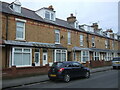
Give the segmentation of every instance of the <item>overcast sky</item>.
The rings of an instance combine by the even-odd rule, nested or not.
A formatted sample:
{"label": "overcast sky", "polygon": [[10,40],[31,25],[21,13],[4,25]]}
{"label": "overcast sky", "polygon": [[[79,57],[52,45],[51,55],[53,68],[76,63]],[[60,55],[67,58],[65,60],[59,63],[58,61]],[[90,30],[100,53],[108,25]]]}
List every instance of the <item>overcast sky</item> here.
{"label": "overcast sky", "polygon": [[[43,7],[47,7],[51,5],[53,5],[54,9],[56,12],[56,17],[61,19],[66,20],[67,17],[70,16],[71,13],[73,13],[76,17],[80,25],[85,24],[91,25],[93,23],[97,22],[99,24],[100,28],[102,28],[104,30],[112,28],[115,33],[119,32],[118,31],[118,1],[120,0],[95,0],[97,1],[93,0],[19,0],[21,3],[23,8],[24,7],[25,7],[35,11]],[[0,0],[3,1],[10,3],[16,0]]]}

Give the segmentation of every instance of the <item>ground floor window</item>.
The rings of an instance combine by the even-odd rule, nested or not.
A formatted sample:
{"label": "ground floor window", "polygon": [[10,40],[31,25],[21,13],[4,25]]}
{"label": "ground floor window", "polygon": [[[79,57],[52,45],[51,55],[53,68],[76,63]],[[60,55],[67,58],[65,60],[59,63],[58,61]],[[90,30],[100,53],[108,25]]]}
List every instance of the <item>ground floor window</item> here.
{"label": "ground floor window", "polygon": [[108,61],[112,60],[113,55],[111,54],[113,53],[106,53],[106,60]]}
{"label": "ground floor window", "polygon": [[114,57],[118,57],[118,54],[116,53],[114,53]]}
{"label": "ground floor window", "polygon": [[54,54],[55,60],[56,62],[61,61],[66,61],[67,59],[67,50],[65,50],[57,49],[57,51],[56,49]]}
{"label": "ground floor window", "polygon": [[89,61],[89,51],[81,51],[81,62],[84,62]]}
{"label": "ground floor window", "polygon": [[31,49],[27,48],[21,48],[15,47],[14,49],[13,47],[12,54],[12,67],[13,65],[18,66],[31,66],[32,64],[31,55],[32,57],[31,53]]}
{"label": "ground floor window", "polygon": [[94,60],[100,60],[100,53],[98,52],[94,52],[93,55]]}

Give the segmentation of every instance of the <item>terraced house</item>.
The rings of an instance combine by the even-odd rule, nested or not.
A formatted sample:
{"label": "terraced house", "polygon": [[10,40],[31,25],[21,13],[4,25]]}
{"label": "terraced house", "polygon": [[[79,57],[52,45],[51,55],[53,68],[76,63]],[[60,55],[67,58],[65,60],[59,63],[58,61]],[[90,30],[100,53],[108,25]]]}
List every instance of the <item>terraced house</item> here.
{"label": "terraced house", "polygon": [[44,7],[40,9],[35,11],[27,9],[28,8],[21,7],[21,3],[17,0],[11,3],[1,2],[2,8],[1,13],[0,11],[2,22],[2,39],[0,43],[1,43],[2,51],[2,67],[4,70],[9,68],[9,69],[13,68],[13,65],[17,69],[23,68],[21,70],[29,68],[41,67],[40,68],[44,67],[49,64],[50,66],[53,62],[62,61],[78,61],[82,63],[91,67],[94,67],[106,65],[110,65],[110,60],[114,57],[120,56],[120,51],[119,47],[120,45],[120,41],[117,35],[112,32],[112,30],[108,30],[105,32],[100,29],[97,23],[93,23],[93,25],[79,25],[79,24],[75,16],[72,13],[69,17],[68,16],[66,21],[61,19],[56,18],[56,12],[52,6],[46,7]]}

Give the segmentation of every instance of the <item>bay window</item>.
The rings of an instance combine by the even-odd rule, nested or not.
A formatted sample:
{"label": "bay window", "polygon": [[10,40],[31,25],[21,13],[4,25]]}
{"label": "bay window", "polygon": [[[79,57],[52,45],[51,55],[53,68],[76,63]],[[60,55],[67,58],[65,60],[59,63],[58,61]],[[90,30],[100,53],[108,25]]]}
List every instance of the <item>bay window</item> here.
{"label": "bay window", "polygon": [[31,66],[32,62],[31,57],[32,56],[31,53],[31,49],[27,48],[13,48],[12,57],[12,66],[14,66],[14,65],[19,67],[20,66]]}
{"label": "bay window", "polygon": [[94,52],[93,55],[94,60],[100,60],[100,53],[98,52]]}
{"label": "bay window", "polygon": [[86,63],[84,62],[89,61],[89,51],[81,51],[81,62],[82,62]]}
{"label": "bay window", "polygon": [[64,61],[66,61],[67,57],[67,51],[65,50],[58,49],[56,50],[55,51],[55,55],[54,53],[55,57],[54,55],[55,59],[54,58],[55,62]]}

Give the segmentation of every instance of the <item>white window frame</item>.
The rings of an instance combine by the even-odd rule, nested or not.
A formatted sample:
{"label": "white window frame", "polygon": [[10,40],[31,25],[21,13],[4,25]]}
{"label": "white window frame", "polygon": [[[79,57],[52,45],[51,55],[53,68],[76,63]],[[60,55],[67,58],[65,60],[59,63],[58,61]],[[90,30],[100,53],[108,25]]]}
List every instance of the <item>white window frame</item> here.
{"label": "white window frame", "polygon": [[[21,5],[13,3],[14,4],[12,4],[8,7],[13,11],[19,13],[21,13]],[[18,10],[16,7],[16,6],[20,8]],[[12,7],[11,8],[11,6],[12,6]]]}
{"label": "white window frame", "polygon": [[26,20],[15,18],[16,22],[16,33],[17,35],[17,22],[21,22],[24,23],[23,30],[23,38],[19,38],[16,36],[16,40],[25,40],[25,26]]}
{"label": "white window frame", "polygon": [[[89,51],[85,51],[81,51],[81,61],[82,63],[86,63],[86,61],[83,61],[83,57],[85,57],[89,58],[88,59],[89,62],[90,60]],[[84,53],[87,55],[83,56],[83,52],[86,52]],[[88,57],[87,54],[86,53],[88,53]]]}
{"label": "white window frame", "polygon": [[[94,47],[95,47],[95,37],[92,37],[92,45],[90,46]],[[94,43],[94,46],[93,45]]]}
{"label": "white window frame", "polygon": [[13,7],[15,12],[21,13],[21,5],[14,4]]}
{"label": "white window frame", "polygon": [[70,46],[71,42],[71,32],[68,32],[68,43]]}
{"label": "white window frame", "polygon": [[53,19],[54,21],[54,14],[52,12],[50,17],[52,21]]}
{"label": "white window frame", "polygon": [[[19,47],[13,47],[12,50],[12,66],[14,66],[14,57],[15,49],[22,49],[22,54],[24,50],[25,49],[29,49],[30,50],[29,54],[30,52],[30,65],[19,65],[15,67],[23,67],[32,66],[32,49],[31,48],[27,48],[23,47],[25,48]],[[25,52],[24,51],[24,53],[25,53]]]}
{"label": "white window frame", "polygon": [[112,47],[114,51],[115,48],[114,39],[112,42]]}
{"label": "white window frame", "polygon": [[[60,44],[60,30],[55,30],[55,44]],[[56,34],[59,34],[59,41],[57,43],[56,40]]]}
{"label": "white window frame", "polygon": [[83,46],[84,44],[84,36],[82,35],[80,35],[80,46]]}
{"label": "white window frame", "polygon": [[[52,14],[48,11],[45,11],[45,19],[51,20],[50,19],[51,15],[49,14]],[[46,15],[49,15],[49,18],[46,17]]]}
{"label": "white window frame", "polygon": [[105,48],[108,48],[108,40],[105,40]]}
{"label": "white window frame", "polygon": [[[100,60],[100,56],[100,52],[93,52],[93,55],[94,61],[99,61]],[[96,57],[99,58],[99,60],[95,60]]]}
{"label": "white window frame", "polygon": [[[46,10],[45,11],[45,19],[55,21],[55,16],[54,12],[53,12]],[[50,15],[49,16],[49,18],[46,18],[46,14]]]}
{"label": "white window frame", "polygon": [[[65,53],[66,55],[66,60],[64,61],[67,61],[67,50],[61,49],[55,49],[54,52],[54,62],[58,61],[56,59],[57,50],[60,50],[61,58],[62,61],[62,53]],[[64,51],[66,52],[63,52]]]}

